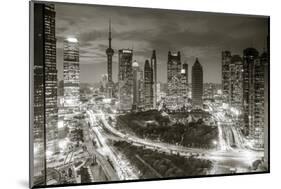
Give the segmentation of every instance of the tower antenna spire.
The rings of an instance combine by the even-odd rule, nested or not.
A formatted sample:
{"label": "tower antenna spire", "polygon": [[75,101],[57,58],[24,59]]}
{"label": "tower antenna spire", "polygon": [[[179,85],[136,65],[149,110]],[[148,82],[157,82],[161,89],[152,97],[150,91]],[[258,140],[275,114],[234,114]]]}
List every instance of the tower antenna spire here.
{"label": "tower antenna spire", "polygon": [[111,17],[109,20],[109,48],[111,48],[111,39],[112,41],[111,34]]}

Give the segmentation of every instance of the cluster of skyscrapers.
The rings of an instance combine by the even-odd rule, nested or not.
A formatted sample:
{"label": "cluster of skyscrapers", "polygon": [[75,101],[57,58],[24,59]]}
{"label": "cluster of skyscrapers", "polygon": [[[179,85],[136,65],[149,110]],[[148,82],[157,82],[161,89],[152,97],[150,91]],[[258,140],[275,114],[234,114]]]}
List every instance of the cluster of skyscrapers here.
{"label": "cluster of skyscrapers", "polygon": [[[152,50],[152,55],[150,60],[145,60],[144,66],[143,70],[136,61],[133,62],[133,49],[122,49],[118,51],[118,85],[119,107],[120,111],[142,110],[157,109],[157,64],[156,51]],[[168,54],[167,71],[167,82],[168,86],[167,91],[167,99],[173,104],[183,105],[187,101],[189,89],[188,84],[188,64],[186,63],[182,64],[180,52],[172,53],[169,50]],[[203,69],[197,58],[192,69],[192,99],[194,108],[202,108],[203,102],[202,98],[203,94]],[[109,32],[109,47],[106,51],[108,59],[108,78],[108,82],[112,83],[109,78],[112,78],[112,57],[114,52],[111,48],[111,32]]]}
{"label": "cluster of skyscrapers", "polygon": [[156,52],[154,51],[152,52],[151,63],[149,60],[145,60],[144,69],[140,68],[139,64],[135,60],[133,63],[133,50],[129,49],[122,49],[118,51],[119,53],[119,60],[118,69],[119,67],[118,75],[119,97],[119,110],[121,111],[142,110],[146,110],[156,108],[157,92],[157,85],[156,74],[157,70],[156,61]]}
{"label": "cluster of skyscrapers", "polygon": [[265,79],[266,74],[266,68],[268,65],[268,54],[269,53],[265,52],[260,55],[256,49],[252,48],[248,48],[243,51],[243,57],[236,55],[231,55],[231,52],[227,51],[222,51],[222,87],[224,102],[230,105],[237,115],[238,123],[242,129],[244,134],[245,135],[258,140],[261,146],[263,145],[263,136],[265,120],[264,121],[265,111],[265,95],[267,92],[265,88],[267,84],[267,79]]}
{"label": "cluster of skyscrapers", "polygon": [[[181,106],[188,102],[189,92],[190,92],[189,88],[188,79],[188,63],[181,63],[181,56],[180,52],[174,53],[168,52],[167,73],[167,95],[168,105],[177,106]],[[191,75],[192,73],[192,87],[191,85],[192,91],[192,106],[194,109],[198,109],[202,108],[203,104],[202,95],[203,97],[203,69],[197,57],[192,68]]]}

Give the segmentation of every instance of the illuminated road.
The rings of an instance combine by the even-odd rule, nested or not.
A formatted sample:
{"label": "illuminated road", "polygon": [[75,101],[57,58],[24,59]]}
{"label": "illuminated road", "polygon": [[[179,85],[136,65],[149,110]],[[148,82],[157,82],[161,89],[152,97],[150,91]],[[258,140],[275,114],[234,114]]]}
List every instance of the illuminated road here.
{"label": "illuminated road", "polygon": [[128,179],[137,179],[138,177],[133,171],[128,162],[123,159],[120,159],[120,157],[107,143],[107,138],[102,135],[100,130],[98,126],[97,128],[97,124],[95,115],[92,110],[88,110],[87,113],[87,114],[89,117],[90,124],[92,129],[96,135],[100,144],[101,144],[99,149],[98,147],[98,152],[104,156],[104,157],[108,157],[111,161],[120,180]]}
{"label": "illuminated road", "polygon": [[[182,146],[175,145],[147,139],[143,139],[136,136],[132,135],[125,134],[116,129],[108,123],[107,118],[109,114],[105,113],[99,108],[94,108],[87,111],[92,126],[98,119],[102,124],[100,125],[104,128],[96,127],[92,127],[94,131],[103,144],[106,144],[102,149],[104,155],[109,155],[114,161],[116,165],[120,164],[117,159],[111,148],[106,143],[106,137],[107,139],[110,132],[112,136],[111,139],[114,140],[123,140],[137,146],[144,146],[151,149],[156,149],[161,152],[178,154],[184,156],[197,155],[201,158],[212,160],[214,163],[214,167],[210,173],[211,174],[223,174],[230,173],[235,167],[235,172],[249,172],[249,168],[255,160],[263,158],[263,153],[250,150],[243,148],[243,144],[238,144],[236,148],[231,147],[228,141],[224,139],[223,132],[231,132],[233,137],[237,138],[240,137],[239,133],[233,132],[229,126],[226,130],[224,127],[226,125],[220,125],[219,130],[219,142],[220,148],[211,150],[195,148],[190,148]],[[225,117],[219,113],[213,111],[215,119],[223,124],[227,122],[231,123],[232,120],[225,120],[224,121]],[[122,178],[126,178],[123,172],[129,172],[131,171],[119,170],[119,174]],[[103,129],[107,131],[105,135]]]}
{"label": "illuminated road", "polygon": [[102,122],[105,129],[109,131],[113,134],[118,136],[122,139],[137,145],[143,145],[149,148],[156,149],[163,152],[168,153],[173,152],[178,153],[181,155],[188,155],[196,153],[203,155],[204,153],[204,157],[201,156],[201,158],[213,159],[214,160],[230,159],[240,161],[242,160],[250,166],[253,161],[261,157],[262,157],[263,154],[259,152],[255,152],[248,150],[233,150],[229,151],[215,150],[210,150],[194,148],[189,148],[182,146],[180,146],[164,143],[139,138],[135,136],[128,136],[114,128],[106,121],[105,114],[101,111],[95,115],[99,117]]}
{"label": "illuminated road", "polygon": [[[235,148],[244,149],[245,147],[245,140],[239,128],[237,128],[235,122],[238,121],[232,118],[231,118],[225,114],[227,110],[226,110],[219,106],[212,103],[207,103],[210,108],[211,115],[214,117],[218,125],[219,137],[219,146],[221,150],[232,150],[234,146]],[[228,112],[232,114],[234,113],[230,112]]]}

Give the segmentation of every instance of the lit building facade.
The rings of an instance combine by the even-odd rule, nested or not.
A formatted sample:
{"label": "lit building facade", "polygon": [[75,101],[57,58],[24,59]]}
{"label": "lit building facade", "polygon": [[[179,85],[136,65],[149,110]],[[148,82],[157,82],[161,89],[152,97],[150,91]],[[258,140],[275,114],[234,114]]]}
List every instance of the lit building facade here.
{"label": "lit building facade", "polygon": [[44,41],[44,48],[45,70],[45,103],[46,125],[46,132],[47,136],[46,137],[47,141],[50,145],[47,146],[47,151],[50,151],[54,153],[58,151],[58,145],[56,141],[58,132],[57,128],[58,120],[57,94],[58,86],[57,88],[58,82],[57,78],[56,57],[56,47],[55,24],[55,5],[45,5],[44,14],[44,26],[45,24],[44,33],[45,38]]}
{"label": "lit building facade", "polygon": [[231,52],[229,51],[223,51],[222,54],[222,89],[224,102],[227,103],[229,102],[229,98],[230,84],[230,71],[229,67],[231,62]]}
{"label": "lit building facade", "polygon": [[240,111],[242,110],[243,98],[243,65],[242,58],[238,55],[233,55],[231,58],[231,62],[229,66],[230,74],[229,85],[230,83],[229,90],[229,104],[233,107],[239,110]]}
{"label": "lit building facade", "polygon": [[203,94],[203,69],[201,65],[198,60],[198,58],[196,58],[196,60],[193,66],[192,67],[192,105],[193,109],[201,109],[203,105],[203,98],[202,100]]}
{"label": "lit building facade", "polygon": [[[57,128],[58,118],[57,95],[57,79],[56,56],[56,47],[55,24],[55,7],[51,4],[34,4],[34,64],[33,77],[34,81],[33,96],[34,109],[33,138],[34,142],[33,151],[34,157],[32,174],[34,179],[33,182],[35,185],[46,184],[47,177],[46,168],[48,167],[47,162],[46,151],[50,151],[52,154],[58,151],[57,138],[58,131]],[[43,179],[39,178],[43,175]],[[41,183],[42,179],[44,183]]]}
{"label": "lit building facade", "polygon": [[233,55],[231,58],[231,62],[229,66],[230,75],[229,82],[229,102],[228,102],[231,108],[233,108],[234,112],[232,113],[236,114],[237,119],[237,126],[242,127],[243,125],[243,62],[242,58],[238,55]]}
{"label": "lit building facade", "polygon": [[248,48],[243,51],[243,98],[244,120],[244,134],[259,141],[259,145],[263,145],[264,116],[264,64],[268,63],[266,52],[260,58],[258,51],[253,48]]}
{"label": "lit building facade", "polygon": [[268,63],[268,56],[267,52],[263,52],[260,56],[258,61],[256,62],[255,67],[255,84],[254,89],[255,87],[254,106],[254,126],[255,128],[254,133],[249,133],[253,135],[255,139],[257,139],[258,144],[260,147],[264,147],[264,133],[265,117],[264,112],[268,110],[264,110],[265,98],[265,94],[264,96],[265,90],[265,67]]}
{"label": "lit building facade", "polygon": [[64,40],[64,49],[63,53],[64,57],[64,62],[63,66],[64,72],[64,107],[65,107],[70,111],[77,110],[80,100],[80,81],[79,77],[80,77],[79,56],[79,44],[77,39],[75,38],[68,38]]}
{"label": "lit building facade", "polygon": [[215,87],[213,83],[207,83],[203,84],[203,99],[206,100],[212,100],[214,99]]}
{"label": "lit building facade", "polygon": [[188,96],[188,65],[189,64],[185,63],[182,65],[181,76],[182,92],[182,96],[187,98]]}
{"label": "lit building facade", "polygon": [[133,73],[133,105],[132,110],[137,111],[143,109],[144,105],[143,104],[144,96],[144,92],[143,87],[144,81],[143,76],[143,72],[139,66],[139,65],[135,60],[132,65]]}
{"label": "lit building facade", "polygon": [[145,104],[145,109],[152,109],[153,107],[153,81],[152,74],[153,70],[150,65],[148,60],[145,61],[144,70],[144,90],[145,96],[144,94]]}
{"label": "lit building facade", "polygon": [[268,168],[269,164],[268,165],[269,157],[269,131],[269,110],[268,112],[269,106],[269,80],[270,56],[270,46],[269,44],[270,38],[269,34],[267,37],[267,55],[266,62],[264,62],[265,72],[264,76],[265,84],[264,96],[265,100],[264,107],[264,144],[264,156],[266,168]]}
{"label": "lit building facade", "polygon": [[167,85],[168,83],[167,94],[169,96],[177,96],[181,94],[181,57],[180,52],[175,53],[171,53],[169,50],[168,54],[167,71]]}
{"label": "lit building facade", "polygon": [[118,76],[118,84],[119,90],[118,88],[119,94],[119,110],[122,111],[129,111],[132,109],[133,101],[133,77],[132,64],[133,50],[129,49],[122,49],[120,50],[119,51],[119,56],[118,67],[119,71]]}

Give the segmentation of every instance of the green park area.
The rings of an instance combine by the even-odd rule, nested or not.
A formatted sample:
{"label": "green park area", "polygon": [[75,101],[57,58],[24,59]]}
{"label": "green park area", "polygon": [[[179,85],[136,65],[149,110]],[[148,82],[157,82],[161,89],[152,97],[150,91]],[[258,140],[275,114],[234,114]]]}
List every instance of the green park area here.
{"label": "green park area", "polygon": [[180,145],[188,147],[201,148],[205,148],[207,149],[216,147],[216,143],[218,136],[218,130],[216,126],[212,126],[206,125],[200,118],[199,120],[190,122],[186,121],[184,123],[179,121],[171,121],[169,117],[158,111],[154,110],[150,110],[150,111],[134,113],[129,113],[125,115],[122,115],[117,118],[117,128],[125,132],[132,133],[141,138],[145,138],[159,141],[172,144]]}

